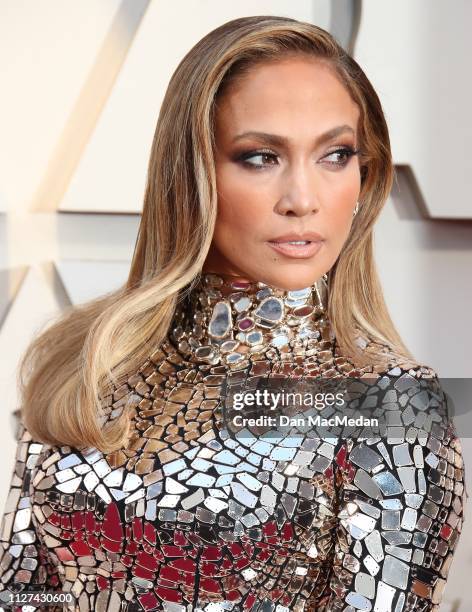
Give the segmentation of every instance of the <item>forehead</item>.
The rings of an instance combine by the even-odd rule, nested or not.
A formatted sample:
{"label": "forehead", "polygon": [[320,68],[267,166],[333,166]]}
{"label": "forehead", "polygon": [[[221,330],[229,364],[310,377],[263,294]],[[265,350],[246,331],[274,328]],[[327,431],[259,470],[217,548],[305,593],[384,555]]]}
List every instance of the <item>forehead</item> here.
{"label": "forehead", "polygon": [[275,121],[317,123],[323,124],[338,121],[350,123],[355,129],[359,115],[359,110],[351,95],[334,70],[329,64],[316,58],[297,56],[280,60],[256,64],[243,75],[236,78],[226,89],[217,105],[217,123],[224,123],[226,128],[239,129],[255,122],[261,129],[261,122],[269,127]]}

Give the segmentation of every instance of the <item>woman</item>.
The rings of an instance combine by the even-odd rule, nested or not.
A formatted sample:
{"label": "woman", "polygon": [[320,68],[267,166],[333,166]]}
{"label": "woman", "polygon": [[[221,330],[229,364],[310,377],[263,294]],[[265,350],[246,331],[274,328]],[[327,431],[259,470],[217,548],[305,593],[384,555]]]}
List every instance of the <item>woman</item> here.
{"label": "woman", "polygon": [[[1,566],[4,601],[24,585],[62,594],[73,610],[263,611],[364,610],[438,610],[463,518],[464,476],[461,451],[435,372],[414,360],[397,333],[385,307],[372,256],[372,229],[392,185],[392,164],[387,127],[378,97],[359,66],[324,29],[288,18],[261,16],[233,20],[208,33],[184,58],[173,75],[162,105],[152,147],[142,219],[128,282],[124,288],[70,311],[34,341],[22,362],[22,416],[16,465],[3,521]],[[221,417],[232,390],[260,388],[260,382],[358,380],[370,378],[378,385],[369,389],[371,413],[384,418],[385,425],[367,436],[321,436],[312,427],[296,438],[257,436],[249,427],[233,436]]]}

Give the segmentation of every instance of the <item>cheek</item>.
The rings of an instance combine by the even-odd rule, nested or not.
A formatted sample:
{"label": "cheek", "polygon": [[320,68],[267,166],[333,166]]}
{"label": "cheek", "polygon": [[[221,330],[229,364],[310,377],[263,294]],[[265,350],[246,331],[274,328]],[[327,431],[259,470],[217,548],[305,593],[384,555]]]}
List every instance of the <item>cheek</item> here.
{"label": "cheek", "polygon": [[220,169],[217,173],[218,206],[216,223],[217,227],[215,228],[216,234],[226,231],[241,233],[250,233],[258,223],[262,222],[264,215],[263,198],[263,194],[258,193],[251,184],[250,180],[244,180],[238,172],[227,169]]}
{"label": "cheek", "polygon": [[326,221],[333,251],[337,252],[341,250],[350,233],[353,220],[353,210],[359,194],[360,183],[354,175],[352,180],[339,182],[335,189],[325,201],[327,205],[325,209],[326,213]]}
{"label": "cheek", "polygon": [[361,183],[360,170],[358,165],[355,160],[351,160],[351,165],[347,168],[343,170],[339,176],[329,187],[332,191],[333,201],[336,201],[341,208],[352,206],[355,202],[360,192]]}
{"label": "cheek", "polygon": [[333,186],[329,195],[327,193],[326,201],[330,203],[330,215],[333,219],[333,222],[340,226],[350,225],[352,221],[354,207],[360,192],[360,175],[357,168],[353,168],[353,170],[347,174]]}

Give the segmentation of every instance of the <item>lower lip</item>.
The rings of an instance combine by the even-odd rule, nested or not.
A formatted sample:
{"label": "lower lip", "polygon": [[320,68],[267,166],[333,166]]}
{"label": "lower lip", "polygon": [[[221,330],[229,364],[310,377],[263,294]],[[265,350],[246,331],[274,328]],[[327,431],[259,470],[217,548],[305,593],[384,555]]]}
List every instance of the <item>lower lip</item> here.
{"label": "lower lip", "polygon": [[275,250],[280,253],[289,257],[296,258],[307,258],[311,257],[316,254],[322,245],[323,241],[309,242],[308,244],[298,245],[286,243],[277,243],[268,241],[268,244]]}

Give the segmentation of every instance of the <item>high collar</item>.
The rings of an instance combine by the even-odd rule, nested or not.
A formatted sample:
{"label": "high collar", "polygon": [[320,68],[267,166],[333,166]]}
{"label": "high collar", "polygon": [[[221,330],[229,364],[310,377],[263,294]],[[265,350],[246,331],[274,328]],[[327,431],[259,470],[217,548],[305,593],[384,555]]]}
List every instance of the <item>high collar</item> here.
{"label": "high collar", "polygon": [[192,287],[188,285],[182,293],[174,315],[169,335],[172,342],[189,361],[207,363],[213,365],[224,364],[233,369],[239,369],[247,364],[249,358],[289,359],[293,356],[306,356],[321,350],[333,349],[334,335],[327,317],[328,284],[326,274],[311,286],[296,290],[284,290],[265,283],[226,274],[203,272]]}

